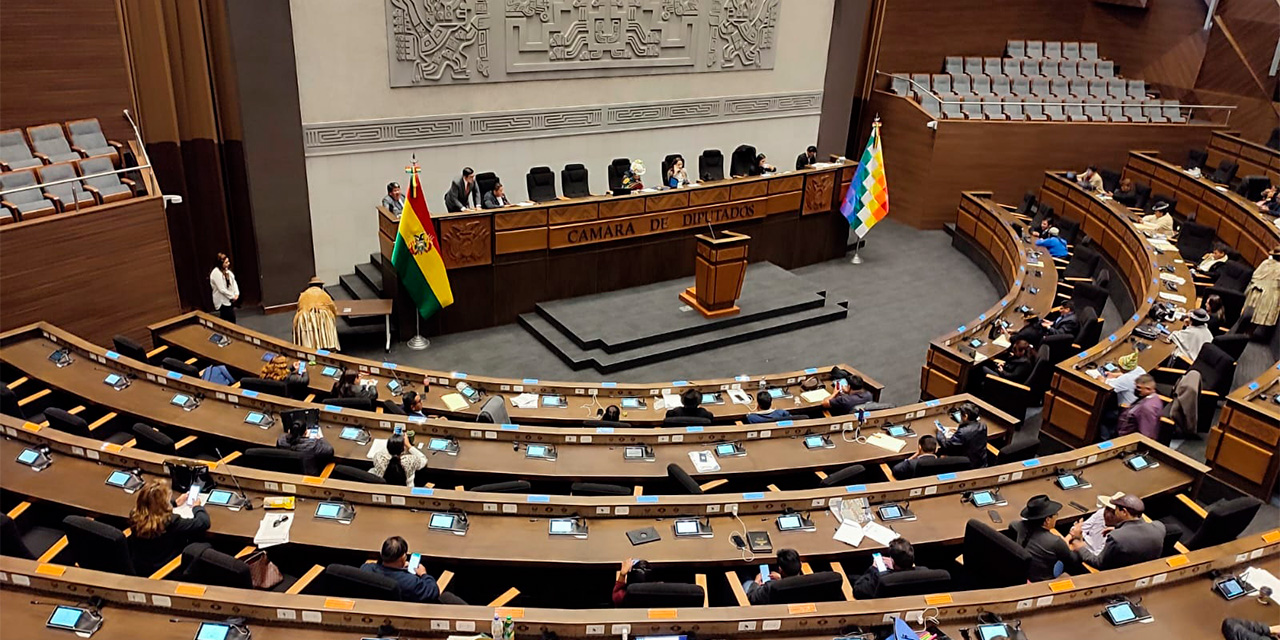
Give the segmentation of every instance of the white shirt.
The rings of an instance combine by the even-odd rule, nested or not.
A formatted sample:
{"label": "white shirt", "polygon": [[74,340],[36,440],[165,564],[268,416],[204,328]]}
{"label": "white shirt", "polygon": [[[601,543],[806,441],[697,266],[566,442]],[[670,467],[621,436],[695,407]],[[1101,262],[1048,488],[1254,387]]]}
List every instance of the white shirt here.
{"label": "white shirt", "polygon": [[1137,400],[1136,389],[1136,379],[1147,372],[1139,365],[1134,370],[1127,372],[1120,376],[1115,378],[1108,378],[1104,381],[1117,393],[1119,403],[1123,405],[1131,405]]}
{"label": "white shirt", "polygon": [[215,309],[219,309],[232,304],[232,300],[239,297],[240,291],[233,272],[228,270],[226,274],[230,284],[225,283],[222,272],[219,268],[214,268],[210,275],[210,281],[212,292],[212,298]]}
{"label": "white shirt", "polygon": [[1228,256],[1224,254],[1221,258],[1214,257],[1213,253],[1208,253],[1203,259],[1196,269],[1203,273],[1208,273],[1213,266],[1227,261]]}
{"label": "white shirt", "polygon": [[1170,337],[1179,354],[1184,356],[1190,361],[1194,362],[1204,345],[1213,342],[1213,334],[1207,326],[1202,325],[1198,326],[1192,326],[1173,332]]}

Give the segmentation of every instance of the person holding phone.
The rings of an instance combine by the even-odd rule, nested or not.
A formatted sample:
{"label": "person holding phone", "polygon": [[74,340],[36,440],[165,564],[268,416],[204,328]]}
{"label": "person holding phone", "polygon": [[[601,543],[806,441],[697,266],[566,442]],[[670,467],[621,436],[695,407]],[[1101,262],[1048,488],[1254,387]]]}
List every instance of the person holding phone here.
{"label": "person holding phone", "polygon": [[[140,576],[149,576],[181,553],[182,549],[210,527],[210,518],[197,494],[189,498],[187,494],[173,495],[170,485],[163,480],[151,479],[135,493],[135,507],[129,512],[128,523],[132,533],[128,540],[134,566]],[[191,507],[192,518],[184,518],[173,511],[179,499]]]}
{"label": "person holding phone", "polygon": [[891,541],[888,547],[888,558],[877,555],[880,561],[875,563],[864,573],[855,580],[853,587],[855,599],[859,600],[877,598],[882,578],[891,573],[897,573],[928,569],[924,567],[915,565],[914,546],[904,538],[898,537]]}
{"label": "person holding phone", "polygon": [[773,586],[779,581],[787,578],[801,575],[801,560],[797,551],[789,548],[782,548],[777,553],[777,571],[768,571],[768,565],[761,565],[761,569],[753,579],[743,583],[743,588],[751,605],[764,605],[772,603],[772,597]]}
{"label": "person holding phone", "polygon": [[611,596],[612,603],[616,606],[621,606],[625,598],[627,589],[630,585],[649,582],[652,570],[647,560],[628,558],[621,563],[621,568],[617,575]]}
{"label": "person holding phone", "polygon": [[852,375],[847,377],[839,377],[832,379],[834,394],[830,397],[823,401],[823,407],[829,410],[832,416],[846,415],[852,413],[858,406],[873,401],[873,395],[866,387],[864,380],[859,375]]}
{"label": "person holding phone", "polygon": [[307,466],[311,468],[322,468],[334,458],[334,447],[324,439],[322,433],[317,430],[309,430],[305,422],[301,420],[286,421],[283,433],[277,438],[277,447],[294,451],[307,455],[309,459]]}
{"label": "person holding phone", "polygon": [[915,478],[918,462],[923,459],[937,458],[938,440],[932,435],[922,435],[917,439],[918,449],[912,456],[897,463],[891,468],[894,481]]}
{"label": "person holding phone", "polygon": [[960,415],[960,425],[950,434],[939,426],[937,436],[943,455],[962,455],[969,458],[972,468],[982,468],[987,466],[987,453],[988,433],[986,425],[981,421],[979,408],[971,402],[964,402],[958,408]]}
{"label": "person holding phone", "polygon": [[331,389],[329,398],[367,398],[373,400],[377,399],[378,393],[375,386],[363,384],[362,377],[358,371],[343,370],[340,376]]}
{"label": "person holding phone", "polygon": [[412,573],[407,570],[410,563],[409,545],[401,536],[393,536],[386,539],[382,545],[378,562],[365,563],[360,570],[383,576],[392,580],[400,587],[401,601],[424,603],[459,604],[467,604],[453,594],[441,591],[434,577],[427,573],[425,566],[419,563]]}
{"label": "person holding phone", "polygon": [[386,450],[377,452],[374,457],[374,462],[371,472],[385,479],[388,484],[402,484],[410,487],[414,486],[415,474],[420,470],[427,467],[428,461],[426,455],[411,444],[410,439],[406,434],[394,434],[387,442]]}
{"label": "person holding phone", "polygon": [[264,364],[259,375],[264,379],[285,382],[288,396],[295,399],[302,399],[307,395],[310,381],[309,376],[305,369],[305,363],[298,361],[290,363],[289,359],[282,355],[275,355],[272,360]]}

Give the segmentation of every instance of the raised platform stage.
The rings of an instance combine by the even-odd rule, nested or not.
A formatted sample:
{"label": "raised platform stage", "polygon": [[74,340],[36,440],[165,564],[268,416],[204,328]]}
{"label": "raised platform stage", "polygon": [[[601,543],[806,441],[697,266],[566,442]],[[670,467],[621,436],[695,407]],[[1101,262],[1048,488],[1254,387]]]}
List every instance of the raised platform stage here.
{"label": "raised platform stage", "polygon": [[791,331],[848,317],[848,301],[829,304],[824,290],[769,262],[749,265],[738,304],[742,312],[729,317],[706,319],[678,299],[678,294],[693,284],[692,276],[613,292],[536,304],[536,312],[519,315],[519,323],[575,370],[593,368],[602,373],[614,372],[730,344]]}

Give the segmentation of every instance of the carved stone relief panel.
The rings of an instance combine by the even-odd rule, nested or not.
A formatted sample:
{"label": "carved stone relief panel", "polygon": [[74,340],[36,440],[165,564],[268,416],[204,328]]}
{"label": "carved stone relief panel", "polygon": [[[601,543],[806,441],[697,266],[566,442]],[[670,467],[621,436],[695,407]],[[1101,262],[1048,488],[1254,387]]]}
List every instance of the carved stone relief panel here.
{"label": "carved stone relief panel", "polygon": [[776,38],[782,0],[385,0],[391,87],[401,87],[587,77],[773,69]]}

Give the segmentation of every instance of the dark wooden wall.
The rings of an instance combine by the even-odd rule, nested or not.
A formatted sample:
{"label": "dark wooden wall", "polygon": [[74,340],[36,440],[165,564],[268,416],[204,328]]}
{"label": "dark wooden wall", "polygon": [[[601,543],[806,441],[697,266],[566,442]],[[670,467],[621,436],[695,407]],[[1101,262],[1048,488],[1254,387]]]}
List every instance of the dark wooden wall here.
{"label": "dark wooden wall", "polygon": [[47,0],[31,1],[7,0],[0,3],[0,58],[3,62],[0,96],[0,130],[91,117],[98,117],[108,138],[122,142],[133,139],[133,133],[121,112],[133,105],[123,34],[115,0]]}
{"label": "dark wooden wall", "polygon": [[148,344],[146,325],[181,313],[163,206],[158,195],[97,207],[78,214],[64,214],[9,226],[0,231],[0,310],[0,329],[6,330],[43,319],[98,344],[109,345],[113,334],[122,333]]}

